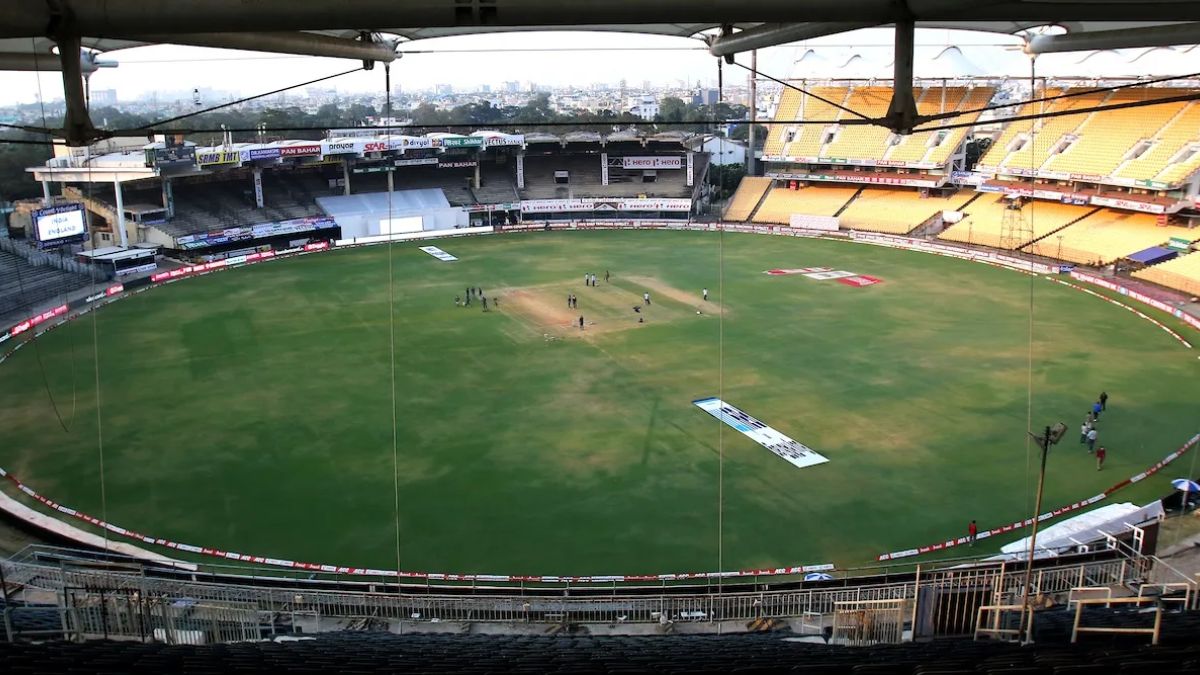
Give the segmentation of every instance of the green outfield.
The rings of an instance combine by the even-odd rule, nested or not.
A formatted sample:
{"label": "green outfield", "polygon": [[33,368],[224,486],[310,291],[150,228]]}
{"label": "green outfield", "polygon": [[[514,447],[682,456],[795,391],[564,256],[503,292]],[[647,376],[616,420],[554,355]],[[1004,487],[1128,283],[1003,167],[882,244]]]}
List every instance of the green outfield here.
{"label": "green outfield", "polygon": [[[400,564],[407,570],[533,574],[649,573],[833,562],[844,566],[962,533],[972,517],[984,528],[1027,516],[1033,503],[1026,445],[1030,277],[956,259],[842,242],[714,233],[608,231],[452,239],[434,242],[461,260],[447,264],[406,243],[393,248],[396,449],[393,453],[388,247],[337,251],[266,263],[174,283],[125,299],[47,334],[0,366],[0,465],[52,499],[147,534],[215,548],[313,562],[394,569],[399,525]],[[1046,491],[1047,507],[1086,498],[1158,461],[1197,431],[1197,355],[1131,312],[1038,278],[1033,286],[1034,423],[1067,422],[1070,434],[1051,455]],[[692,405],[694,399],[719,396],[830,459],[800,470]],[[1112,396],[1098,428],[1109,457],[1102,472],[1078,441],[1078,425],[1101,389]],[[884,280],[864,288],[762,271],[813,266],[844,269]],[[1119,493],[1119,500],[1148,500],[1169,491],[1170,469]],[[98,336],[104,483],[101,492],[92,335]],[[467,286],[480,286],[499,309],[455,306]],[[56,420],[39,365],[67,428]],[[582,284],[589,271],[601,277],[597,289]],[[567,308],[568,293],[579,296],[579,310]],[[635,314],[647,291],[653,305]]]}

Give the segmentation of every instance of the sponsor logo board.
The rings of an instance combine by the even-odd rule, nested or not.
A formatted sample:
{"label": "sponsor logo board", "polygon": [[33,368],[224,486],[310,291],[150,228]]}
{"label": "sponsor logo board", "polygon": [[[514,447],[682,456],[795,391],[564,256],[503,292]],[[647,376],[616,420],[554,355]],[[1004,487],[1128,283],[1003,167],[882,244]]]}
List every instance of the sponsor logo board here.
{"label": "sponsor logo board", "polygon": [[252,161],[257,160],[278,158],[282,155],[279,147],[270,147],[268,148],[257,148],[248,150],[245,158]]}
{"label": "sponsor logo board", "polygon": [[442,137],[442,146],[448,148],[482,147],[485,144],[483,138],[471,136],[463,137],[451,137]]}
{"label": "sponsor logo board", "polygon": [[873,285],[881,282],[881,279],[867,275],[855,275],[857,276],[845,277],[835,280],[839,283],[850,286],[859,287],[863,287]]}
{"label": "sponsor logo board", "polygon": [[323,143],[324,153],[326,155],[349,154],[353,154],[357,153],[357,149],[355,143],[350,140],[345,142],[329,142]]}
{"label": "sponsor logo board", "polygon": [[776,276],[783,275],[808,274],[833,271],[832,268],[824,267],[807,267],[803,268],[777,268],[764,271],[764,274]]}
{"label": "sponsor logo board", "polygon": [[572,199],[522,200],[520,209],[525,213],[558,213],[582,211],[586,212],[611,210],[626,211],[691,211],[691,199],[681,198],[618,199],[612,200],[582,198]]}
{"label": "sponsor logo board", "polygon": [[242,160],[239,152],[231,151],[221,151],[219,152],[206,152],[197,155],[197,161],[200,166],[238,163]]}
{"label": "sponsor logo board", "polygon": [[830,461],[815,451],[749,415],[740,409],[718,398],[713,398],[694,400],[693,404],[705,411],[798,468],[802,468]]}
{"label": "sponsor logo board", "polygon": [[315,156],[321,154],[321,146],[318,144],[312,144],[310,145],[298,145],[284,146],[280,148],[280,154],[284,157],[307,156]]}
{"label": "sponsor logo board", "polygon": [[621,158],[622,162],[622,168],[627,169],[679,169],[683,168],[683,158],[679,156],[627,156]]}
{"label": "sponsor logo board", "polygon": [[447,262],[459,260],[456,257],[448,253],[436,246],[423,246],[419,249],[441,261]]}
{"label": "sponsor logo board", "polygon": [[842,271],[824,271],[804,274],[805,277],[816,280],[832,280],[857,276],[856,272]]}
{"label": "sponsor logo board", "polygon": [[398,159],[394,161],[394,166],[434,165],[439,163],[438,157],[428,157],[425,158]]}

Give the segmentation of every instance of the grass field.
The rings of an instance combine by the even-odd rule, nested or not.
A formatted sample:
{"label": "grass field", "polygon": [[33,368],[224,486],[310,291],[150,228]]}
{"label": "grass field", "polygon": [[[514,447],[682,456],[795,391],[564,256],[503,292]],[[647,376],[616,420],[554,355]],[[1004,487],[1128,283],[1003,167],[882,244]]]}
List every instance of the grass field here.
{"label": "grass field", "polygon": [[[397,498],[401,566],[410,570],[544,574],[637,573],[874,560],[874,555],[961,534],[972,517],[984,527],[1025,517],[1033,507],[1026,439],[1029,277],[959,260],[840,242],[683,232],[594,232],[455,239],[439,244],[461,260],[443,263],[407,244],[393,248],[397,442],[393,455],[387,247],[334,251],[186,280],[126,299],[48,334],[0,367],[0,464],[45,495],[155,537],[280,558],[386,568],[397,565]],[[1071,432],[1050,458],[1045,504],[1051,507],[1089,496],[1157,461],[1197,431],[1198,365],[1195,354],[1135,315],[1073,290],[1034,279],[1034,425],[1065,421]],[[717,395],[830,458],[827,464],[798,470],[693,406],[692,400]],[[1110,454],[1103,472],[1078,442],[1078,424],[1102,388],[1112,396],[1099,430]],[[845,269],[885,280],[867,289],[762,271],[807,265]],[[93,329],[99,338],[105,492],[100,488]],[[1121,492],[1121,500],[1147,500],[1169,491],[1170,470]],[[454,306],[469,284],[502,301],[498,312]],[[49,387],[69,432],[56,421],[37,356]],[[641,316],[631,311],[647,290],[654,302]],[[586,272],[601,275],[599,288],[583,287]],[[570,291],[579,296],[580,310],[565,307]]]}

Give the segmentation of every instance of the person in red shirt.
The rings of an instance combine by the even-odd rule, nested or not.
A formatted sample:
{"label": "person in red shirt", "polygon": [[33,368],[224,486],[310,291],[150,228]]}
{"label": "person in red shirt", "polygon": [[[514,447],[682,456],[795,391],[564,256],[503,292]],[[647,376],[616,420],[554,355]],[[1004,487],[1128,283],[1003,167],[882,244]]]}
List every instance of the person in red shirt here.
{"label": "person in red shirt", "polygon": [[978,530],[977,525],[975,520],[971,520],[969,524],[968,529],[968,535],[969,545],[973,546],[975,542]]}
{"label": "person in red shirt", "polygon": [[1095,454],[1097,462],[1097,469],[1099,472],[1102,468],[1106,455],[1106,450],[1104,446],[1100,446],[1097,450]]}

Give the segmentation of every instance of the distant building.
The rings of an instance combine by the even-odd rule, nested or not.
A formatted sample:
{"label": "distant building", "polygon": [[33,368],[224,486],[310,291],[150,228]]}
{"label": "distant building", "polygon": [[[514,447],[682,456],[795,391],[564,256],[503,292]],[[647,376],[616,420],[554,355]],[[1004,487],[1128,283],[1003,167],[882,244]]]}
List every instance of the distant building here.
{"label": "distant building", "polygon": [[695,151],[708,153],[711,165],[725,166],[732,165],[744,165],[746,160],[746,146],[740,142],[721,137],[706,135],[701,142],[696,139],[688,144]]}
{"label": "distant building", "polygon": [[643,97],[634,98],[629,109],[630,113],[644,120],[653,120],[659,113],[659,105],[656,99],[651,96],[641,96]]}
{"label": "distant building", "polygon": [[480,89],[481,93],[491,93],[491,86],[487,84],[483,84]]}
{"label": "distant building", "polygon": [[505,81],[504,84],[504,91],[507,93],[518,93],[520,90],[520,83],[517,81]]}
{"label": "distant building", "polygon": [[90,104],[94,106],[103,106],[110,107],[117,104],[117,92],[113,89],[106,89],[102,90],[92,90],[90,96]]}

